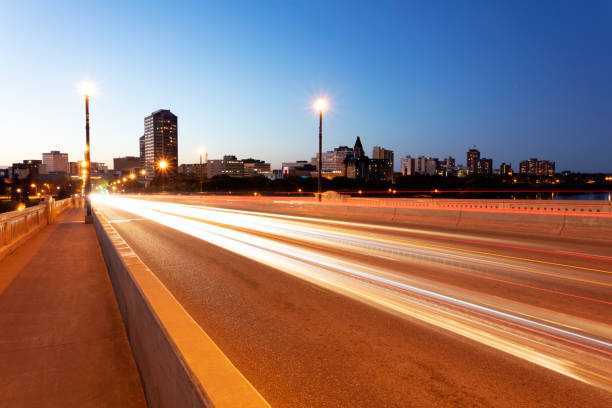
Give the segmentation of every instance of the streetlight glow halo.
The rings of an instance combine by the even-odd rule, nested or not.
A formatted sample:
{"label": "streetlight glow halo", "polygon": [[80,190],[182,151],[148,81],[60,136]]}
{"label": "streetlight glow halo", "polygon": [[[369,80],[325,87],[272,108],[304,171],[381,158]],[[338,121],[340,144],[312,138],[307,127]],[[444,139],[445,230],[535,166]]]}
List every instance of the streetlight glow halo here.
{"label": "streetlight glow halo", "polygon": [[323,98],[318,98],[315,102],[314,106],[316,111],[321,112],[323,112],[327,107],[327,101]]}
{"label": "streetlight glow halo", "polygon": [[88,80],[85,80],[80,84],[79,88],[82,94],[88,96],[92,95],[95,91],[96,89],[94,83]]}

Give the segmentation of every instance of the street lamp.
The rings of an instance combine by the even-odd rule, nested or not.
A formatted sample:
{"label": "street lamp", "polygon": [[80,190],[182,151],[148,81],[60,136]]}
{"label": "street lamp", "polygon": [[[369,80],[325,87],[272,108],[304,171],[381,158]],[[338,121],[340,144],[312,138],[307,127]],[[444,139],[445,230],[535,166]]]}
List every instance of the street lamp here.
{"label": "street lamp", "polygon": [[321,98],[316,101],[315,105],[315,109],[319,112],[319,144],[318,167],[318,173],[317,190],[318,194],[317,194],[319,203],[321,201],[322,187],[322,114],[327,105],[326,101]]}
{"label": "street lamp", "polygon": [[160,169],[162,178],[162,191],[165,191],[165,173],[168,166],[168,162],[164,159],[163,159],[158,162],[158,168]]}
{"label": "street lamp", "polygon": [[[90,161],[90,139],[89,116],[89,96],[93,91],[93,85],[90,81],[86,81],[82,83],[81,89],[85,96],[86,135],[85,158],[84,162],[88,165]],[[88,172],[84,174],[85,178],[84,182],[85,186],[86,211],[85,224],[93,223],[90,197],[89,197],[91,190],[91,179]]]}

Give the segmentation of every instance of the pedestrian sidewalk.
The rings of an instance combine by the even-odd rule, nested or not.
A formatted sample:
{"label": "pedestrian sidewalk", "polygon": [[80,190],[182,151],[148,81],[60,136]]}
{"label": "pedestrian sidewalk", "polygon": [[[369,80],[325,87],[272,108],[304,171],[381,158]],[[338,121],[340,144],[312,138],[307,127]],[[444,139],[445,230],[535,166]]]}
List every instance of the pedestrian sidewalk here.
{"label": "pedestrian sidewalk", "polygon": [[0,261],[0,407],[145,407],[146,403],[139,377],[93,226],[84,224],[84,208],[74,208],[67,211],[57,219],[56,223],[46,227],[6,258]]}

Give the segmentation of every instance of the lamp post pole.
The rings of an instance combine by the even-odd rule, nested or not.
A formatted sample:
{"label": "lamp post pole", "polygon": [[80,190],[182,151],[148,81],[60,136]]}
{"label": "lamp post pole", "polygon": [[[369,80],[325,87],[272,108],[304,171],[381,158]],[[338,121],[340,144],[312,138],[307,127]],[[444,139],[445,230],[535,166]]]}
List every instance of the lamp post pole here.
{"label": "lamp post pole", "polygon": [[319,203],[321,201],[322,185],[322,108],[319,111],[319,146],[318,169],[318,189],[317,187],[318,194],[317,194]]}
{"label": "lamp post pole", "polygon": [[203,192],[203,169],[202,158],[202,154],[200,151],[200,181],[199,179],[200,187],[200,194],[204,193]]}
{"label": "lamp post pole", "polygon": [[86,132],[86,141],[85,160],[87,164],[87,170],[85,182],[85,190],[86,210],[85,223],[92,223],[92,212],[90,199],[91,187],[91,182],[90,173],[91,169],[90,162],[90,137],[89,114],[89,95],[85,93],[85,104],[86,124],[85,128]]}

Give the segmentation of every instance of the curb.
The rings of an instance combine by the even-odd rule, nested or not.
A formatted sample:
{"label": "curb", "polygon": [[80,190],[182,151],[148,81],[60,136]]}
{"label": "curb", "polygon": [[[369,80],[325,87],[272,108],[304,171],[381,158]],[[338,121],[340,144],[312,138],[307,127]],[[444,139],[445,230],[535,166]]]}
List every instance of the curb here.
{"label": "curb", "polygon": [[101,213],[94,208],[94,226],[104,257],[136,363],[139,370],[144,391],[149,407],[270,407],[265,400],[186,311],[151,270],[142,262]]}

